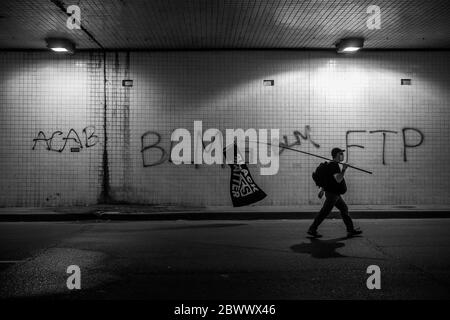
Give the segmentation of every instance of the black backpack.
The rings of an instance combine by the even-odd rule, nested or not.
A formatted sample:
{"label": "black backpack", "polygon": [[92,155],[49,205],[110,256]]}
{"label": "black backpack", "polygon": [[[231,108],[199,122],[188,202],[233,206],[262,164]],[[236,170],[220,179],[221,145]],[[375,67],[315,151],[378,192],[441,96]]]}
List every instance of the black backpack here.
{"label": "black backpack", "polygon": [[323,188],[321,187],[325,187],[327,182],[327,176],[328,162],[323,162],[319,164],[319,165],[316,169],[312,174],[312,178],[317,186]]}

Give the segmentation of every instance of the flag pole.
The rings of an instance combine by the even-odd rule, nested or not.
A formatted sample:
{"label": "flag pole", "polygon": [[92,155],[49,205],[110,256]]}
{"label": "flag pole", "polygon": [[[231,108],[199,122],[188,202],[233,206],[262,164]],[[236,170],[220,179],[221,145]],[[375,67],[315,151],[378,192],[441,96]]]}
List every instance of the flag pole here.
{"label": "flag pole", "polygon": [[[318,155],[303,151],[289,147],[280,145],[277,146],[280,148],[281,148],[305,154],[319,158],[332,162],[337,162],[337,161]],[[356,170],[364,172],[369,174],[373,174],[372,172],[367,170],[363,169],[347,164],[347,166]],[[270,143],[263,143],[272,146],[276,146]],[[264,142],[256,141],[252,141],[255,142],[263,144],[262,143]]]}

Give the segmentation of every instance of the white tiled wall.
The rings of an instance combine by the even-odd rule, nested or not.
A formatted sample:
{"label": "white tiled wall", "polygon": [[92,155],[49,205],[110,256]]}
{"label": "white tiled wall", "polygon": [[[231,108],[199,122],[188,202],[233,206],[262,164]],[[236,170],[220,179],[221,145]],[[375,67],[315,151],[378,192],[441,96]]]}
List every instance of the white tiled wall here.
{"label": "white tiled wall", "polygon": [[[349,169],[346,179],[349,189],[345,196],[349,204],[448,204],[450,197],[450,170],[446,164],[449,157],[450,83],[450,52],[365,52],[346,57],[323,51],[226,51],[194,52],[108,52],[107,57],[107,138],[110,193],[113,200],[144,203],[170,203],[200,205],[231,205],[229,194],[230,168],[218,166],[175,165],[165,160],[162,164],[147,166],[160,160],[161,149],[141,150],[160,139],[158,146],[169,153],[171,132],[178,128],[188,128],[192,133],[194,120],[202,120],[204,129],[249,128],[279,128],[291,147],[327,157],[333,146],[346,147],[346,132],[363,131],[348,134],[349,144],[365,146],[349,148],[350,163],[372,171],[371,175]],[[68,58],[57,58],[49,53],[1,53],[0,57],[1,79],[1,185],[0,205],[60,205],[96,202],[102,190],[103,122],[103,67],[101,54],[80,53]],[[322,160],[288,150],[281,153],[279,174],[272,176],[261,176],[257,165],[250,165],[251,172],[257,183],[269,196],[257,205],[295,205],[320,203],[310,174]],[[67,148],[62,152],[47,151],[40,142],[33,151],[33,140],[41,129],[48,136],[57,129],[63,132],[54,143],[74,127],[83,141],[82,129],[87,126],[95,126],[96,145],[76,153]],[[402,132],[403,128],[414,128],[406,131],[406,142],[412,145],[419,141],[421,131],[424,141],[419,147],[406,149],[407,161],[404,161],[404,145]],[[310,140],[300,139],[300,145],[295,145],[295,130],[304,135],[309,125]],[[369,133],[377,130],[396,131],[387,134],[382,164],[383,133]],[[122,79],[133,79],[133,88],[122,87]],[[401,78],[412,79],[412,86],[400,86]],[[274,87],[262,86],[265,79],[275,80]]]}
{"label": "white tiled wall", "polygon": [[[43,53],[21,52],[0,53],[0,206],[43,206],[80,205],[96,203],[100,193],[102,167],[103,131],[103,67],[101,57],[97,54],[78,54],[70,58]],[[79,152],[71,152],[72,148],[79,148]]]}

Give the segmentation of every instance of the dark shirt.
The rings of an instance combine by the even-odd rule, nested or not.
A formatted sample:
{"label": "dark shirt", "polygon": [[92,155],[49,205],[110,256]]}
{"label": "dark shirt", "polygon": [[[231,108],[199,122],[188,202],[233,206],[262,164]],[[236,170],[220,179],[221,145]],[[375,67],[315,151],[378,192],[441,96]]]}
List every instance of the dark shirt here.
{"label": "dark shirt", "polygon": [[336,162],[329,162],[327,168],[327,184],[324,190],[335,194],[344,194],[347,190],[345,179],[344,179],[339,183],[335,180],[334,174],[339,173],[341,173],[340,167],[338,163]]}

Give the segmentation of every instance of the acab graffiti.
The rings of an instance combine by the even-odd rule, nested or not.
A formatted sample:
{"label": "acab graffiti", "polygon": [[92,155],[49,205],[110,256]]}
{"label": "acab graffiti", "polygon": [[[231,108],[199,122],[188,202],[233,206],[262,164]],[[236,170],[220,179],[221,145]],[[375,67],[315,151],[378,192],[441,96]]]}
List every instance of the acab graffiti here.
{"label": "acab graffiti", "polygon": [[71,141],[74,145],[75,143],[76,148],[83,149],[83,147],[88,148],[94,147],[98,141],[98,137],[95,133],[95,126],[86,126],[82,131],[83,141],[75,129],[71,128],[66,135],[61,131],[57,130],[47,136],[43,131],[39,131],[37,135],[33,140],[34,143],[32,149],[34,151],[37,147],[42,146],[45,150],[59,152],[63,152]]}

